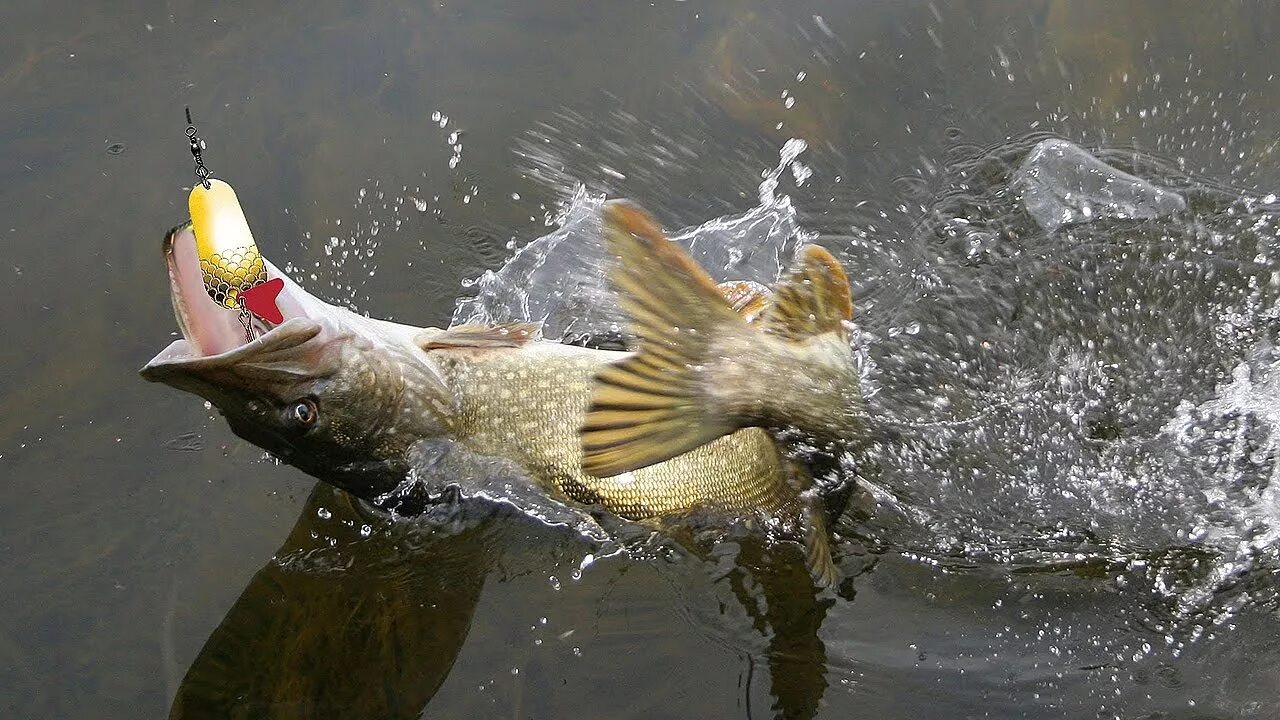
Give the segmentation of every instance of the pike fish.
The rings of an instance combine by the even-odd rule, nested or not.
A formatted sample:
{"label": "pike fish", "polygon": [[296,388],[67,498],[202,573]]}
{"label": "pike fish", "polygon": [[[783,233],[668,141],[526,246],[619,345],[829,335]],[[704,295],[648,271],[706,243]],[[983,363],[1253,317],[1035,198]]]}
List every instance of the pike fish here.
{"label": "pike fish", "polygon": [[167,233],[163,246],[175,316],[182,336],[140,369],[142,377],[202,396],[219,409],[234,433],[306,472],[369,502],[380,503],[413,481],[431,502],[448,491],[466,493],[466,477],[508,467],[560,502],[599,506],[627,520],[654,523],[699,510],[763,522],[802,543],[814,582],[829,585],[836,577],[823,503],[806,468],[785,455],[769,429],[793,428],[820,438],[857,439],[866,418],[846,330],[852,311],[847,279],[834,258],[815,244],[803,249],[795,269],[768,297],[738,283],[718,287],[684,251],[665,237],[651,217],[629,202],[613,201],[604,208],[606,241],[616,260],[610,276],[638,342],[636,352],[605,351],[540,340],[533,325],[421,328],[368,318],[314,298],[264,258],[266,277],[284,282],[276,301],[279,324],[254,316],[248,340],[242,314],[212,301],[203,283],[197,238],[205,239],[217,226],[186,223]]}

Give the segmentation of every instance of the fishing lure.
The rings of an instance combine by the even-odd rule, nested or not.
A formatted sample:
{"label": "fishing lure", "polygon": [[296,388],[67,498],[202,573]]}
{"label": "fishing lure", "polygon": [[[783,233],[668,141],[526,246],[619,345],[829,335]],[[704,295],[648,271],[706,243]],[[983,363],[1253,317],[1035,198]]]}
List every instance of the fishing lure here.
{"label": "fishing lure", "polygon": [[259,251],[233,188],[225,182],[211,177],[202,160],[203,142],[197,137],[194,125],[189,125],[187,131],[196,165],[196,175],[199,181],[193,186],[188,202],[205,289],[212,301],[228,309],[239,310],[248,341],[255,338],[250,316],[255,316],[276,324],[284,321],[275,299],[284,286],[281,278],[268,279],[265,263]]}

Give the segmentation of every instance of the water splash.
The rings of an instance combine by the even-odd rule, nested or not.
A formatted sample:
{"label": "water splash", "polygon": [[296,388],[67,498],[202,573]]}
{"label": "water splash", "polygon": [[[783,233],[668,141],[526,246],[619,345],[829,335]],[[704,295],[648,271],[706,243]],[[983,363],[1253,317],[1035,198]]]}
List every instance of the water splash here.
{"label": "water splash", "polygon": [[1011,187],[1020,192],[1024,208],[1049,233],[1064,225],[1088,222],[1096,217],[1123,219],[1153,219],[1186,209],[1186,201],[1177,194],[1115,168],[1090,155],[1081,147],[1065,140],[1054,138],[1039,142],[1027,156],[1015,175]]}
{"label": "water splash", "polygon": [[[621,334],[624,319],[606,280],[610,259],[602,243],[600,209],[606,198],[579,184],[554,221],[558,228],[520,248],[501,268],[464,283],[476,294],[458,302],[452,324],[523,322],[541,323],[546,338],[568,341],[615,338]],[[794,138],[781,149],[779,164],[764,173],[759,188],[759,204],[743,213],[721,217],[675,233],[672,237],[718,280],[745,280],[771,285],[791,262],[797,245],[810,236],[800,230],[789,196],[777,194],[780,177],[795,165],[806,144]],[[807,170],[797,172],[796,177],[807,176]]]}
{"label": "water splash", "polygon": [[[1272,203],[1190,177],[1168,162],[1128,150],[1101,150],[1093,155],[1061,141],[1032,136],[982,151],[943,170],[937,195],[910,236],[853,243],[846,258],[870,290],[860,303],[858,346],[876,420],[889,432],[845,469],[859,476],[873,509],[846,533],[895,548],[923,563],[999,566],[1015,572],[1089,568],[1176,602],[1178,618],[1195,617],[1206,608],[1229,614],[1240,596],[1224,601],[1221,593],[1280,566],[1275,421],[1271,400],[1280,389],[1266,362],[1279,293],[1268,263],[1280,234],[1280,216]],[[458,302],[452,323],[541,322],[548,339],[609,341],[621,333],[622,317],[604,278],[608,262],[599,238],[602,196],[579,184],[554,219],[556,229],[520,248],[506,264],[467,283],[475,294]],[[798,138],[783,145],[778,164],[761,175],[757,207],[690,227],[674,238],[717,278],[775,282],[807,234],[779,183],[788,170],[798,185],[811,176],[798,159],[807,147]],[[1037,183],[1069,198],[1095,198],[1100,210],[1045,223],[1025,207],[1031,166]],[[1069,147],[1071,163],[1033,163],[1037,149]],[[1253,353],[1248,375],[1238,368]]]}
{"label": "water splash", "polygon": [[[416,231],[424,225],[421,215],[430,212],[436,221],[444,223],[440,196],[431,192],[428,173],[424,171],[417,182],[393,182],[371,177],[355,192],[350,211],[343,216],[323,218],[320,227],[304,232],[300,242],[304,250],[302,258],[286,263],[282,269],[311,292],[325,300],[357,312],[363,312],[373,304],[369,286],[381,268],[384,242],[397,243],[411,230]],[[459,166],[462,161],[464,131],[451,124],[449,116],[437,110],[430,115],[440,143],[450,152],[446,170],[455,186],[463,186],[461,201],[467,205],[480,191],[479,185],[469,180]],[[420,235],[419,242],[425,242],[427,238]],[[437,168],[431,174],[440,175]]]}
{"label": "water splash", "polygon": [[[874,247],[855,260],[884,273],[881,292],[863,318],[881,392],[875,399],[875,411],[899,432],[873,450],[880,509],[900,518],[874,534],[936,562],[1042,568],[1096,564],[1177,602],[1176,615],[1189,618],[1208,608],[1228,612],[1239,596],[1222,594],[1280,567],[1276,514],[1275,382],[1269,375],[1279,290],[1269,262],[1280,239],[1280,217],[1269,202],[1187,176],[1170,163],[1129,150],[1105,150],[1063,166],[1039,164],[1036,181],[1076,198],[1098,196],[1097,179],[1133,178],[1103,189],[1118,210],[1071,215],[1068,222],[1040,222],[1018,202],[1030,157],[1046,145],[1041,135],[990,148],[952,164],[914,232],[892,247],[892,262],[876,258]],[[1153,187],[1168,201],[1151,205]]]}

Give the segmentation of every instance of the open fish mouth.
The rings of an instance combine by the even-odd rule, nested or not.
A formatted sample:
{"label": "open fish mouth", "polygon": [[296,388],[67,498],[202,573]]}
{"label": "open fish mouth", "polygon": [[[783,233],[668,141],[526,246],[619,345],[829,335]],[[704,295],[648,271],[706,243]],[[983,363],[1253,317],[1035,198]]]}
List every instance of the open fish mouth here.
{"label": "open fish mouth", "polygon": [[170,296],[176,321],[182,336],[154,357],[140,372],[147,380],[163,380],[172,372],[193,365],[211,365],[231,363],[257,346],[279,342],[278,335],[315,334],[316,324],[308,320],[307,307],[311,298],[270,263],[266,263],[268,276],[282,278],[285,286],[276,300],[284,321],[277,325],[257,316],[218,304],[207,294],[192,225],[188,222],[173,229],[164,238],[163,249],[169,281]]}

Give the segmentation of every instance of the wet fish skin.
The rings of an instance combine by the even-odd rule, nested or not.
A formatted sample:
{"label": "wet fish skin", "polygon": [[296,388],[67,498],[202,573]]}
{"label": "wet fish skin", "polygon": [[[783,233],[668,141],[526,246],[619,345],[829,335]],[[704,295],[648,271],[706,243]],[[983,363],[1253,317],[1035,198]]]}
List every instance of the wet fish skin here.
{"label": "wet fish skin", "polygon": [[476,453],[510,458],[545,480],[556,492],[579,503],[598,504],[625,518],[640,519],[682,513],[699,507],[740,515],[756,512],[794,514],[799,508],[798,494],[808,480],[790,466],[766,431],[756,428],[745,429],[659,464],[613,477],[596,477],[583,470],[577,431],[585,416],[597,372],[628,354],[545,342],[534,342],[506,350],[432,349],[426,354],[449,385],[459,389],[450,423],[451,435]]}

